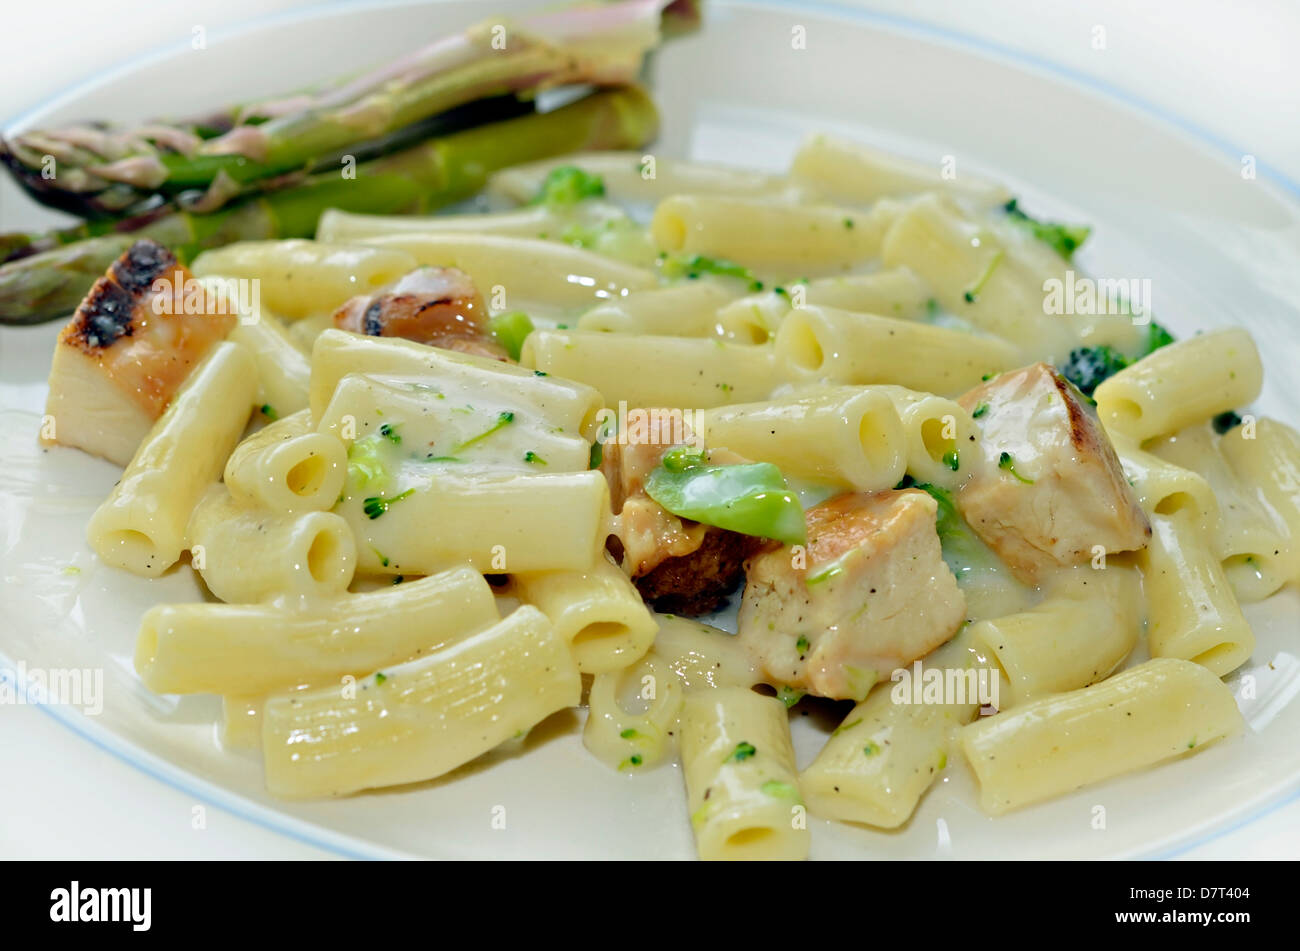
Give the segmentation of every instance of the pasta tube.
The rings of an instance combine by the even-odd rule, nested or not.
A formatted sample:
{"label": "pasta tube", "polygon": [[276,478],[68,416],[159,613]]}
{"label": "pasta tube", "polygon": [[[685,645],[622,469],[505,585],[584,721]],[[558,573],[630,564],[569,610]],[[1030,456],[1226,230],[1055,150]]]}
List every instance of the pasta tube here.
{"label": "pasta tube", "polygon": [[582,681],[566,644],[539,610],[525,605],[485,631],[421,658],[384,669],[364,680],[350,698],[334,686],[267,700],[264,713],[263,748],[267,787],[273,794],[293,798],[348,794],[359,790],[422,781],[445,774],[532,727],[552,713],[579,703]]}
{"label": "pasta tube", "polygon": [[780,368],[792,378],[856,384],[893,383],[942,395],[956,395],[979,383],[986,376],[1017,365],[1017,349],[998,339],[932,325],[821,307],[807,307],[792,311],[782,323],[775,340],[776,354]]}
{"label": "pasta tube", "polygon": [[691,619],[675,615],[655,614],[659,629],[654,642],[653,654],[665,660],[687,689],[725,686],[750,687],[762,679],[751,656],[734,634]]}
{"label": "pasta tube", "polygon": [[810,845],[785,706],[781,701],[736,686],[687,694],[681,722],[681,754],[691,816],[699,858],[707,860],[748,859],[795,860],[807,858]]}
{"label": "pasta tube", "polygon": [[677,748],[677,726],[684,699],[684,689],[679,679],[663,658],[650,654],[626,668],[599,673],[594,677],[589,695],[588,713],[583,734],[584,747],[609,767],[634,772],[654,767],[672,755]]}
{"label": "pasta tube", "polygon": [[917,481],[952,489],[964,482],[969,472],[969,465],[963,468],[963,460],[977,455],[978,429],[969,413],[953,400],[896,386],[882,386],[877,389],[891,397],[900,417],[905,440],[906,470]]}
{"label": "pasta tube", "polygon": [[671,254],[701,255],[733,261],[765,272],[802,273],[811,270],[842,271],[877,256],[888,219],[883,210],[864,213],[828,206],[795,205],[743,198],[696,195],[676,195],[659,202],[649,227],[656,246]]}
{"label": "pasta tube", "polygon": [[273,312],[287,319],[296,320],[312,314],[331,313],[352,296],[374,292],[377,288],[395,281],[418,266],[413,257],[397,248],[381,248],[294,239],[238,242],[204,252],[193,262],[193,272],[200,277],[215,276],[251,279],[260,282],[261,301]]}
{"label": "pasta tube", "polygon": [[135,667],[143,682],[156,693],[261,694],[306,682],[320,684],[336,682],[345,675],[360,675],[451,644],[496,622],[499,614],[490,587],[479,573],[464,567],[374,592],[347,596],[304,610],[292,610],[278,606],[200,603],[156,605],[143,615],[136,647]]}
{"label": "pasta tube", "polygon": [[224,480],[232,497],[241,504],[250,507],[261,507],[276,512],[330,509],[336,502],[346,479],[347,457],[343,443],[334,436],[313,432],[309,412],[305,409],[274,422],[239,443],[225,463]]}
{"label": "pasta tube", "polygon": [[828,740],[812,764],[800,775],[800,786],[814,815],[835,820],[865,823],[880,828],[893,829],[906,822],[925,793],[946,766],[950,734],[954,729],[971,721],[980,709],[979,703],[896,703],[890,685],[881,685],[852,709]]}
{"label": "pasta tube", "polygon": [[580,672],[596,674],[622,669],[642,658],[654,642],[657,625],[635,587],[621,569],[606,556],[601,556],[589,570],[517,574],[514,579],[524,602],[533,604],[543,611],[573,650]]}
{"label": "pasta tube", "polygon": [[873,388],[842,389],[766,402],[734,405],[706,411],[700,415],[699,433],[711,447],[724,447],[750,459],[774,463],[786,474],[859,491],[872,491],[891,488],[901,480],[906,464],[906,437],[894,403],[886,394]]}
{"label": "pasta tube", "polygon": [[654,201],[666,195],[689,193],[751,197],[775,196],[790,190],[788,179],[745,169],[652,156],[630,151],[571,153],[519,165],[495,173],[489,181],[486,192],[523,204],[535,199],[549,173],[559,166],[575,166],[602,179],[607,196],[616,201]]}
{"label": "pasta tube", "polygon": [[387,235],[366,240],[368,246],[412,254],[420,266],[455,267],[467,273],[486,298],[494,287],[504,288],[507,299],[562,306],[589,306],[600,301],[625,297],[629,292],[655,287],[657,282],[653,273],[571,245],[541,240],[498,235],[440,234]]}
{"label": "pasta tube", "polygon": [[521,363],[555,376],[582,381],[600,392],[607,406],[616,406],[621,400],[631,407],[703,408],[764,399],[779,382],[770,348],[730,344],[717,340],[619,334],[538,330],[529,335],[522,350]]}
{"label": "pasta tube", "polygon": [[1177,511],[1169,515],[1152,515],[1152,536],[1146,549],[1139,555],[1148,605],[1148,644],[1152,656],[1191,660],[1208,668],[1217,676],[1225,676],[1247,661],[1255,648],[1255,637],[1243,615],[1219,561],[1210,550],[1186,512]]}
{"label": "pasta tube", "polygon": [[904,196],[936,190],[946,191],[954,197],[965,199],[980,207],[992,207],[1004,204],[1012,197],[1004,187],[965,174],[943,177],[938,159],[931,166],[881,151],[859,143],[819,134],[809,137],[800,147],[792,163],[791,176],[805,187],[834,201],[857,203],[869,203],[885,197]]}
{"label": "pasta tube", "polygon": [[746,343],[763,344],[774,336],[782,321],[792,308],[813,305],[911,320],[926,313],[929,291],[906,267],[867,274],[838,276],[816,279],[747,296],[726,304],[717,311],[716,322],[725,337]]}
{"label": "pasta tube", "polygon": [[[488,469],[468,473],[447,467],[377,497],[364,490],[349,496],[336,510],[346,518],[357,538],[361,572],[375,574],[427,574],[466,562],[487,573],[590,570],[600,556],[607,536],[610,504],[608,486],[601,472],[593,471],[533,475]],[[384,508],[377,515],[376,501]]]}
{"label": "pasta tube", "polygon": [[307,355],[294,344],[279,321],[266,314],[261,314],[256,321],[250,323],[238,322],[230,333],[229,339],[244,346],[252,355],[256,365],[259,384],[257,400],[281,418],[307,408],[310,378],[310,364]]}
{"label": "pasta tube", "polygon": [[1197,529],[1208,539],[1217,533],[1220,516],[1218,502],[1208,482],[1199,474],[1139,448],[1135,440],[1116,432],[1108,432],[1124,471],[1144,512],[1150,517],[1155,514],[1170,515],[1177,511],[1186,511]]}
{"label": "pasta tube", "polygon": [[1094,393],[1100,418],[1108,430],[1117,431],[1141,442],[1156,436],[1176,432],[1225,411],[1251,403],[1259,395],[1262,385],[1262,367],[1257,349],[1247,330],[1234,328],[1197,335],[1159,349],[1104,381]]}
{"label": "pasta tube", "polygon": [[1090,687],[1043,698],[1012,711],[985,718],[961,729],[961,746],[980,784],[980,802],[985,811],[997,815],[1094,783],[1197,750],[1240,729],[1243,721],[1229,688],[1205,667],[1177,659],[1158,657]]}
{"label": "pasta tube", "polygon": [[328,330],[320,334],[313,349],[310,401],[313,419],[320,420],[343,377],[350,373],[419,377],[436,388],[453,389],[471,401],[479,399],[532,406],[555,425],[588,439],[594,438],[601,401],[600,394],[590,386],[556,377],[541,377],[529,369],[439,349],[400,339],[367,337],[337,330]]}
{"label": "pasta tube", "polygon": [[976,622],[970,629],[971,644],[982,655],[998,665],[1005,678],[999,688],[999,706],[1003,711],[1046,695],[1084,687],[1108,677],[1123,664],[1137,642],[1142,620],[1140,585],[1136,570],[1112,560],[1103,570],[1085,567],[1069,571],[1049,585],[1045,601],[1021,613]]}
{"label": "pasta tube", "polygon": [[237,344],[222,342],[196,367],[138,449],[116,485],[91,518],[86,532],[90,546],[106,563],[145,577],[158,577],[178,560],[185,544],[186,526],[201,495],[217,478],[246,425],[255,395],[256,375],[251,356]]}
{"label": "pasta tube", "polygon": [[737,296],[724,282],[702,279],[636,293],[626,298],[604,302],[584,313],[577,323],[577,330],[588,331],[695,337],[717,336],[718,331],[718,310]]}
{"label": "pasta tube", "polygon": [[1196,472],[1204,478],[1217,501],[1221,515],[1207,539],[1214,553],[1222,563],[1224,572],[1238,600],[1244,602],[1260,601],[1272,594],[1290,579],[1292,555],[1284,527],[1262,503],[1257,492],[1243,485],[1221,453],[1219,441],[1208,424],[1199,424],[1157,441],[1150,448],[1151,452],[1170,462]]}
{"label": "pasta tube", "polygon": [[340,516],[323,511],[275,512],[238,506],[225,487],[215,484],[197,505],[187,532],[192,564],[215,596],[229,603],[258,603],[280,598],[314,600],[343,594],[351,583],[356,569],[356,547],[351,529]]}
{"label": "pasta tube", "polygon": [[1288,577],[1292,581],[1300,580],[1300,434],[1284,424],[1271,419],[1258,419],[1252,429],[1240,425],[1224,435],[1218,446],[1242,483],[1257,490],[1287,530]]}

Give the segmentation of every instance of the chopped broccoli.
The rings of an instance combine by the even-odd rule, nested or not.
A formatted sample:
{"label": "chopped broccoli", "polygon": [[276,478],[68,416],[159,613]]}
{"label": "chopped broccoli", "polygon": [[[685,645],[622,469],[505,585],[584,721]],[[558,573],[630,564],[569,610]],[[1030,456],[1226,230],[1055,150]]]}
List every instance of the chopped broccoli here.
{"label": "chopped broccoli", "polygon": [[603,197],[605,193],[605,184],[599,176],[591,174],[574,165],[563,165],[551,170],[531,204],[544,204],[552,206],[570,206],[585,199]]}
{"label": "chopped broccoli", "polygon": [[1067,360],[1059,369],[1062,375],[1087,396],[1092,396],[1096,388],[1109,377],[1129,366],[1131,361],[1121,353],[1106,345],[1102,345],[1095,347],[1083,347],[1072,350]]}
{"label": "chopped broccoli", "polygon": [[761,291],[764,286],[762,281],[756,278],[752,271],[732,261],[697,254],[668,257],[662,261],[662,273],[670,279],[684,277],[697,280],[701,274],[713,274],[719,276],[739,279],[747,283],[751,291]]}
{"label": "chopped broccoli", "polygon": [[1066,261],[1071,261],[1073,254],[1086,241],[1092,229],[1087,226],[1074,226],[1051,222],[1040,221],[1024,213],[1018,206],[1018,200],[1013,198],[1002,207],[1012,221],[1027,228],[1035,238],[1049,245]]}
{"label": "chopped broccoli", "polygon": [[1234,411],[1227,411],[1215,416],[1212,421],[1213,428],[1220,435],[1224,434],[1242,423],[1242,417]]}
{"label": "chopped broccoli", "polygon": [[1173,335],[1165,328],[1152,320],[1147,327],[1147,339],[1143,355],[1148,355],[1156,350],[1175,342]]}

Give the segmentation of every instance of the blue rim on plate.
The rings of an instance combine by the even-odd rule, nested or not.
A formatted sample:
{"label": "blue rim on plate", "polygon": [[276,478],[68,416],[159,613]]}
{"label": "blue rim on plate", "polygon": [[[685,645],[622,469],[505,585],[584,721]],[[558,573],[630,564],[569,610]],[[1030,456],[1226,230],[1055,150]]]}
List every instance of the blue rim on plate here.
{"label": "blue rim on plate", "polygon": [[[1019,49],[904,16],[819,0],[796,3],[791,0],[751,0],[726,6],[756,6],[849,20],[955,47],[1058,78],[1182,132],[1187,137],[1235,160],[1248,153],[1194,122],[1107,81]],[[270,809],[190,773],[94,724],[72,707],[28,701],[32,705],[96,747],[171,788],[202,800],[237,818],[325,852],[352,859],[402,857],[400,853],[340,834],[329,834],[317,824]],[[310,8],[265,15],[209,34],[212,42],[222,42],[246,34],[296,22],[364,9],[391,8],[416,5],[410,0],[335,0]],[[4,122],[5,129],[28,122],[37,115],[76,99],[89,89],[189,48],[180,40],[146,53],[107,71],[70,85],[44,104],[27,109]],[[1293,789],[1251,814],[1167,851],[1149,853],[1146,858],[1171,859],[1249,826],[1300,798],[1299,777]],[[1256,167],[1261,177],[1282,188],[1291,198],[1300,200],[1300,185],[1276,168],[1257,160]],[[17,672],[6,655],[0,652],[0,669],[17,684]]]}

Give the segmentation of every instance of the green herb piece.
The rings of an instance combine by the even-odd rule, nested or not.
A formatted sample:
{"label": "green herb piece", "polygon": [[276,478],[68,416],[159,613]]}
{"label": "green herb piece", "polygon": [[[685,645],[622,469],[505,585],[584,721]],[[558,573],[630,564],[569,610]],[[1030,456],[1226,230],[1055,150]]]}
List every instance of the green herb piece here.
{"label": "green herb piece", "polygon": [[387,511],[391,505],[408,497],[414,493],[414,488],[410,488],[395,496],[388,498],[381,496],[369,497],[363,500],[363,512],[371,519],[377,519]]}
{"label": "green herb piece", "polygon": [[743,762],[745,760],[754,756],[757,752],[755,747],[748,742],[742,741],[736,747],[731,754],[727,757],[725,761]]}
{"label": "green herb piece", "polygon": [[1227,411],[1213,417],[1212,424],[1215,431],[1220,435],[1224,434],[1242,423],[1242,417],[1234,411]]}
{"label": "green herb piece", "polygon": [[763,290],[763,284],[748,268],[729,260],[696,254],[664,257],[662,265],[664,276],[671,278],[697,279],[702,274],[710,274],[744,281],[752,291]]}
{"label": "green herb piece", "polygon": [[1005,253],[999,249],[993,256],[982,273],[973,284],[964,291],[963,297],[967,303],[974,303],[985,285],[1003,259]]}
{"label": "green herb piece", "polygon": [[1014,476],[1017,480],[1024,484],[1033,484],[1034,480],[1021,476],[1016,470],[1014,460],[1009,452],[1002,452],[999,457],[998,467],[1003,470],[1008,472]]}
{"label": "green herb piece", "polygon": [[1028,229],[1035,238],[1049,245],[1066,261],[1071,261],[1074,253],[1084,243],[1091,233],[1091,228],[1087,226],[1074,226],[1051,222],[1040,221],[1028,215],[1019,208],[1017,199],[1012,198],[1003,207],[1009,218],[1017,224]]}
{"label": "green herb piece", "polygon": [[766,795],[776,798],[798,801],[800,797],[796,785],[776,780],[770,780],[763,783],[760,787],[760,791]]}
{"label": "green herb piece", "polygon": [[783,684],[778,690],[778,697],[785,705],[787,709],[791,708],[798,703],[800,699],[806,695],[806,691],[800,690]]}
{"label": "green herb piece", "polygon": [[512,360],[519,361],[525,339],[532,333],[535,328],[529,316],[521,310],[493,316],[488,322],[488,329],[490,333],[506,351]]}
{"label": "green herb piece", "polygon": [[355,491],[371,488],[383,488],[392,476],[385,457],[383,439],[378,433],[372,433],[353,442],[348,451],[347,484]]}
{"label": "green herb piece", "polygon": [[549,172],[538,193],[531,201],[530,205],[545,204],[552,207],[568,207],[586,199],[603,197],[607,191],[602,178],[573,165],[557,166]]}
{"label": "green herb piece", "polygon": [[497,420],[493,426],[481,433],[463,442],[452,451],[459,452],[486,439],[514,421],[515,417],[514,412],[506,411],[498,414]]}

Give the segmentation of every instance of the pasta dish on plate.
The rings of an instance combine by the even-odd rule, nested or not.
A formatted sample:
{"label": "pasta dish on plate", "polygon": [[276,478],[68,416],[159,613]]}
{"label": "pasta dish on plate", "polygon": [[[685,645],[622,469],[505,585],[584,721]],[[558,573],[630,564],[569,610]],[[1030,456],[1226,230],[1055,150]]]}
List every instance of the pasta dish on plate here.
{"label": "pasta dish on plate", "polygon": [[[343,796],[437,778],[521,737],[558,710],[585,707],[582,743],[601,763],[630,776],[678,763],[700,858],[806,858],[810,817],[897,829],[946,770],[970,769],[983,810],[994,817],[1125,773],[1191,755],[1242,730],[1242,716],[1224,678],[1250,659],[1255,638],[1240,609],[1300,580],[1300,437],[1288,424],[1248,413],[1263,381],[1257,345],[1241,327],[1173,339],[1143,301],[1075,273],[1073,257],[1089,230],[1037,219],[1006,190],[826,134],[807,138],[783,175],[698,163],[646,152],[654,106],[630,85],[598,92],[546,114],[506,117],[490,128],[495,142],[576,129],[555,152],[532,160],[508,149],[479,166],[477,202],[453,214],[364,213],[332,200],[307,237],[254,238],[178,252],[147,234],[125,243],[64,326],[53,354],[44,441],[110,459],[124,471],[86,526],[90,546],[105,564],[146,579],[192,569],[210,597],[195,603],[157,603],[140,618],[134,669],[151,692],[223,697],[222,744],[261,755],[268,791],[289,800]],[[798,705],[820,705],[839,722],[811,763],[796,764],[788,719]],[[486,155],[482,127],[443,134],[440,156]],[[609,138],[614,113],[636,128]]]}

